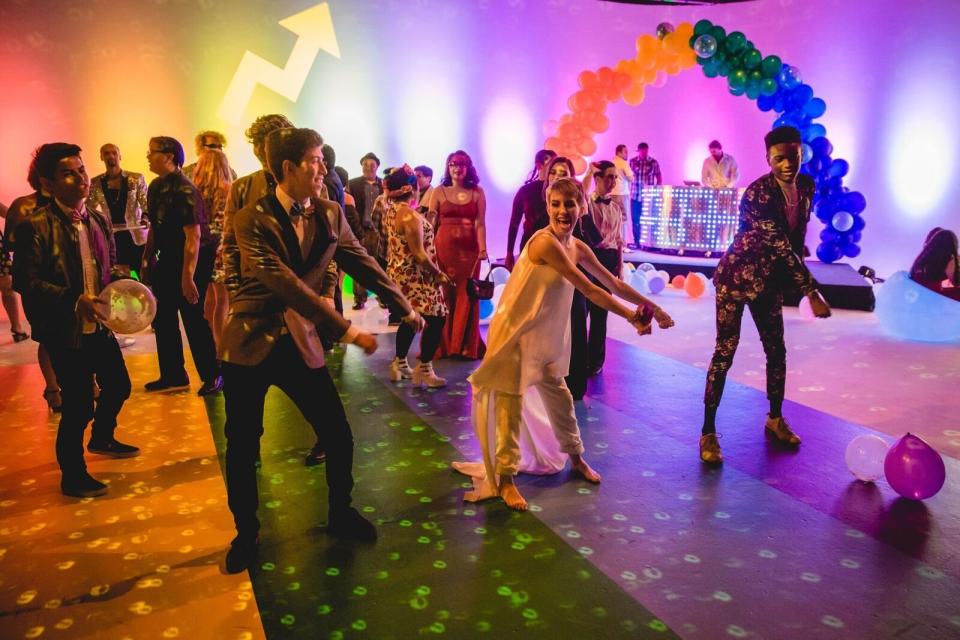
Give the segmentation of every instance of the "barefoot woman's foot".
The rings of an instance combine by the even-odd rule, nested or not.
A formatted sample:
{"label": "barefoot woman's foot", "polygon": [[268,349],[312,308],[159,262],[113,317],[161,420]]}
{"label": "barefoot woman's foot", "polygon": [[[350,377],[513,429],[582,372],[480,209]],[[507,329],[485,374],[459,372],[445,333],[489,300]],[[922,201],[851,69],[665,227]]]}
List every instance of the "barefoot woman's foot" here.
{"label": "barefoot woman's foot", "polygon": [[512,482],[502,482],[499,491],[501,497],[510,509],[521,511],[528,511],[528,504],[518,490],[515,484]]}
{"label": "barefoot woman's foot", "polygon": [[584,477],[587,481],[598,485],[601,481],[601,476],[589,466],[589,465],[581,456],[571,456],[572,465],[572,469]]}

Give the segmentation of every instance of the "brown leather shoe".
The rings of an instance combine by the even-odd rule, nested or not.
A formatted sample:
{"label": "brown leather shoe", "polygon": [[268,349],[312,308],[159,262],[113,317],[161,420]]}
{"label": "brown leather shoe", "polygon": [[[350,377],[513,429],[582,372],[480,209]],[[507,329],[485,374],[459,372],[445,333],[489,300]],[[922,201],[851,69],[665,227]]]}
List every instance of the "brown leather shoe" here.
{"label": "brown leather shoe", "polygon": [[765,433],[783,443],[795,446],[800,444],[801,440],[790,428],[788,423],[782,416],[775,419],[768,417],[765,423]]}
{"label": "brown leather shoe", "polygon": [[709,464],[717,464],[722,463],[723,458],[718,439],[721,434],[712,433],[710,434],[702,435],[699,441],[700,457],[703,462]]}

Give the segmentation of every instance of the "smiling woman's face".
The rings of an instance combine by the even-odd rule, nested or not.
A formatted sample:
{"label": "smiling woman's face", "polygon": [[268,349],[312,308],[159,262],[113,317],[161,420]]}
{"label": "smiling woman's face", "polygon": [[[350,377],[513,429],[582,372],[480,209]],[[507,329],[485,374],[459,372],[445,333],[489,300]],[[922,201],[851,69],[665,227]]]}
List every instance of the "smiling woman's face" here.
{"label": "smiling woman's face", "polygon": [[566,236],[571,234],[582,213],[582,209],[579,197],[560,189],[549,189],[547,193],[547,208],[551,230],[558,236]]}

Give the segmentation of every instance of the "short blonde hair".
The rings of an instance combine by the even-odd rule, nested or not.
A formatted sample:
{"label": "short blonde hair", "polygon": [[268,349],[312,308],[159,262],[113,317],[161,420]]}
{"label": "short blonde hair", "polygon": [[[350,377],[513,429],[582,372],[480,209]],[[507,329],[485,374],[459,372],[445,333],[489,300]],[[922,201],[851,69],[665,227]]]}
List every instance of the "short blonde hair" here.
{"label": "short blonde hair", "polygon": [[204,144],[204,138],[209,137],[214,137],[221,146],[221,147],[225,147],[227,143],[225,135],[220,132],[212,130],[203,130],[198,133],[195,138],[195,146],[197,155],[200,156],[205,149]]}
{"label": "short blonde hair", "polygon": [[548,200],[551,192],[556,191],[565,196],[576,198],[581,208],[586,208],[586,199],[582,185],[579,181],[572,177],[564,177],[557,180],[546,189],[546,196]]}

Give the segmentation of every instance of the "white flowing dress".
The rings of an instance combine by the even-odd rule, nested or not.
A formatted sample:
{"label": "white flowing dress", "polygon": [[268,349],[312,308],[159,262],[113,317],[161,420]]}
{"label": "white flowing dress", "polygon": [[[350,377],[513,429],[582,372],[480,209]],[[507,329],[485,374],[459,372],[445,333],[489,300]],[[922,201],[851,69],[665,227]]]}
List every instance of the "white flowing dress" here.
{"label": "white flowing dress", "polygon": [[[570,316],[574,286],[552,267],[533,263],[527,254],[534,235],[523,250],[506,284],[489,329],[487,351],[478,369],[468,378],[473,388],[473,422],[483,453],[483,462],[454,462],[453,467],[473,479],[475,489],[464,496],[467,501],[482,500],[498,496],[496,465],[496,425],[494,415],[494,391],[523,396],[519,438],[521,453],[520,472],[543,475],[556,473],[563,469],[570,455],[562,452],[547,415],[543,401],[535,386],[546,377],[563,378],[568,374],[570,354]],[[571,252],[573,239],[569,238],[566,249]],[[547,228],[536,233],[551,233]]]}

